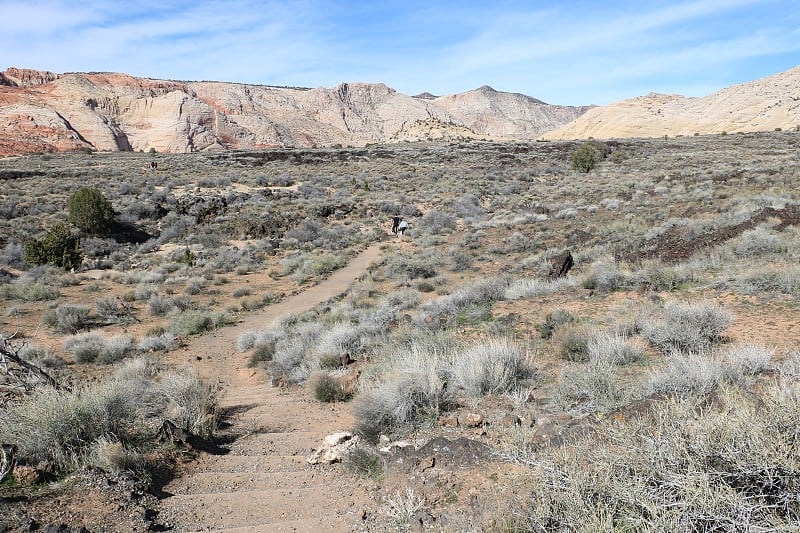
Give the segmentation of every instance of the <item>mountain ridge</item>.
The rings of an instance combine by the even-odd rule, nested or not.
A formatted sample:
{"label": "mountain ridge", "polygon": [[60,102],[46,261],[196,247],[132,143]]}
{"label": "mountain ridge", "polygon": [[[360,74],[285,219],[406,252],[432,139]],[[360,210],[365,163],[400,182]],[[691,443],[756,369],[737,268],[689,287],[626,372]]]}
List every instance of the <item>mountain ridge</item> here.
{"label": "mountain ridge", "polygon": [[[58,73],[12,67],[0,73],[0,156],[32,152],[89,149],[107,151],[130,150],[180,152],[238,148],[299,147],[347,145],[362,146],[371,143],[459,139],[530,140],[581,115],[591,107],[549,105],[530,96],[497,91],[487,86],[455,95],[417,97],[405,95],[382,83],[342,82],[333,87],[297,88],[210,81],[160,80],[110,72],[78,73]],[[431,126],[437,132],[431,138]]]}

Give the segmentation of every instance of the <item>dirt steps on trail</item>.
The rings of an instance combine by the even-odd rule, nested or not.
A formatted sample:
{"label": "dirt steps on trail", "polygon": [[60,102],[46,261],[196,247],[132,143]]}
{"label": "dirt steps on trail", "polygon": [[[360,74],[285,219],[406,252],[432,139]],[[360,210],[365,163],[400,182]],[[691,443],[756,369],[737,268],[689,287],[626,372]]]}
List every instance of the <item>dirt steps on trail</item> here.
{"label": "dirt steps on trail", "polygon": [[183,354],[191,354],[188,361],[202,376],[221,385],[220,405],[226,415],[220,441],[229,442],[218,452],[201,454],[184,475],[165,485],[158,520],[162,526],[178,531],[294,531],[298,532],[361,531],[361,518],[372,503],[365,482],[342,465],[309,465],[305,459],[326,435],[351,428],[353,421],[347,405],[323,404],[310,397],[307,390],[271,387],[261,372],[247,368],[248,355],[236,352],[237,339],[242,333],[267,327],[275,318],[288,313],[300,313],[345,291],[380,255],[379,245],[373,245],[323,282],[252,315],[240,323],[194,340]]}

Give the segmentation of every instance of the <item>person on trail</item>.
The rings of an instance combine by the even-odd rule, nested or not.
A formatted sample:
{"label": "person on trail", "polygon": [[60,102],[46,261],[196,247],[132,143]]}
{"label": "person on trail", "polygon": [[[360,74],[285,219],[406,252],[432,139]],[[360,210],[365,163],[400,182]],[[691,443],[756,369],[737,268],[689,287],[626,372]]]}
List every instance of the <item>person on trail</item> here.
{"label": "person on trail", "polygon": [[395,215],[392,220],[392,232],[396,235],[397,235],[400,222],[401,218],[397,215]]}
{"label": "person on trail", "polygon": [[409,225],[407,221],[403,219],[404,220],[401,220],[398,226],[398,232],[399,230],[401,236],[405,234],[403,233],[408,229]]}

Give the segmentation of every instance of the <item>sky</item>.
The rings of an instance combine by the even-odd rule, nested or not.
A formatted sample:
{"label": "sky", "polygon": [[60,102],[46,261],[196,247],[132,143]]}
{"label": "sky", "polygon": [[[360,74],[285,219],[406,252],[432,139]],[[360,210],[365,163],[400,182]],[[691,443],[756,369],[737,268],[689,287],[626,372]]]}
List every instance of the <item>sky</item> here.
{"label": "sky", "polygon": [[15,67],[64,72],[120,72],[142,77],[181,80],[209,80],[282,86],[331,87],[341,82],[382,82],[404,94],[455,94],[488,85],[502,91],[522,93],[556,105],[600,105],[653,92],[701,97],[730,85],[762,78],[800,65],[800,2],[796,0],[564,0],[402,1],[320,0],[277,1],[261,0],[135,0],[0,0],[0,69]]}

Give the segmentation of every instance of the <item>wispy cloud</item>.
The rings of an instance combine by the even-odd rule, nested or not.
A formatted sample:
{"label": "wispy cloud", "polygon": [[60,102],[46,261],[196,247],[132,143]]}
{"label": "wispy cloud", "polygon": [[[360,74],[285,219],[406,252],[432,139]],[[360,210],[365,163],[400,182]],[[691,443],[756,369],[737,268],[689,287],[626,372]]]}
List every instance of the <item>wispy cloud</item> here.
{"label": "wispy cloud", "polygon": [[597,2],[578,0],[574,2],[509,0],[447,2],[330,0],[262,1],[228,0],[143,0],[132,3],[104,0],[5,0],[0,3],[0,20],[10,21],[0,33],[0,50],[7,65],[63,71],[105,70],[176,79],[204,79],[304,86],[332,85],[341,81],[382,81],[404,92],[456,92],[488,84],[501,89],[526,93],[556,103],[601,103],[665,88],[688,93],[706,87],[710,90],[795,66],[800,43],[800,15],[793,0],[698,0],[641,2],[632,0]]}

